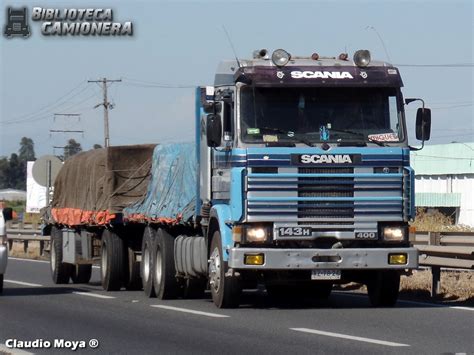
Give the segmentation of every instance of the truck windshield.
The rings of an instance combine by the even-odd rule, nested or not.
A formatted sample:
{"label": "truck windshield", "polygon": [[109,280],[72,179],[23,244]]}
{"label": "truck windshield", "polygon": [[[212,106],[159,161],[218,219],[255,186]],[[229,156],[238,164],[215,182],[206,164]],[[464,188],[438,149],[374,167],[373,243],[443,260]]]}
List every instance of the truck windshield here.
{"label": "truck windshield", "polygon": [[319,142],[398,142],[403,140],[402,116],[400,106],[397,102],[397,89],[393,88],[277,88],[243,87],[241,91],[240,109],[241,129],[241,140],[246,143],[289,142],[305,141],[314,143]]}

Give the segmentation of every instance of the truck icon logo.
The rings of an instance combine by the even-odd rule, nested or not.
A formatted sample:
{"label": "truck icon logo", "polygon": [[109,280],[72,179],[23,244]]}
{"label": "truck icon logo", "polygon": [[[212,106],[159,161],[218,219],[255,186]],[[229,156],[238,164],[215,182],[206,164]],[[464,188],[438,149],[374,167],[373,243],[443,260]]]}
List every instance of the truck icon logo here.
{"label": "truck icon logo", "polygon": [[276,74],[279,79],[282,79],[284,77],[284,73],[281,71],[277,71],[277,74]]}
{"label": "truck icon logo", "polygon": [[30,37],[30,30],[29,26],[27,22],[27,9],[28,8],[24,7],[20,9],[15,9],[8,7],[7,10],[7,18],[5,27],[4,31],[4,35],[8,38],[15,36],[21,36],[25,38]]}

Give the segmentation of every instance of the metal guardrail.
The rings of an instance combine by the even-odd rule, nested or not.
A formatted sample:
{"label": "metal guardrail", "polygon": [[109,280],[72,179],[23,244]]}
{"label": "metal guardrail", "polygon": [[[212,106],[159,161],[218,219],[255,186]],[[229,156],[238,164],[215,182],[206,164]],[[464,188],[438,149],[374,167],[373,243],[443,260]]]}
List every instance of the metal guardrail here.
{"label": "metal guardrail", "polygon": [[[441,285],[440,275],[441,273],[441,268],[467,269],[474,270],[474,232],[419,232],[414,235],[410,235],[410,241],[419,251],[419,264],[422,266],[430,267],[432,275],[431,296],[434,297],[440,293]],[[50,242],[50,236],[41,236],[41,231],[34,225],[12,224],[11,222],[7,227],[7,235],[10,251],[14,241],[22,241],[24,245],[24,252],[26,253],[28,249],[28,243],[31,241],[39,241],[40,245],[40,255],[43,255],[45,248],[45,244]]]}

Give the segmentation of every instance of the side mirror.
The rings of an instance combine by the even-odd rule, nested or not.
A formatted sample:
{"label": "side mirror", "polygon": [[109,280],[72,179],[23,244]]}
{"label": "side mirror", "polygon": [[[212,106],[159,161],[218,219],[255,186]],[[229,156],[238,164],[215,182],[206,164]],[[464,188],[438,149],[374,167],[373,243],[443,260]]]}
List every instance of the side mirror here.
{"label": "side mirror", "polygon": [[208,147],[218,147],[221,145],[222,137],[222,127],[221,116],[217,114],[208,114],[206,122],[206,129],[207,143]]}
{"label": "side mirror", "polygon": [[431,110],[428,108],[420,108],[417,110],[416,121],[416,138],[417,140],[426,141],[430,139],[431,123]]}
{"label": "side mirror", "polygon": [[4,220],[7,221],[9,221],[13,219],[13,212],[12,208],[4,208],[2,211]]}

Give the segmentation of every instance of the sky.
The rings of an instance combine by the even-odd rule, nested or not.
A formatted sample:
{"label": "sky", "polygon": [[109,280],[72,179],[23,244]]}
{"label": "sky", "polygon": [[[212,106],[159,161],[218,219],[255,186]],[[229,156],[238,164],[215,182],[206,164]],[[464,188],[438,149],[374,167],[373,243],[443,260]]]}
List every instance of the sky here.
{"label": "sky", "polygon": [[[0,13],[8,6],[19,6],[51,8],[113,8],[115,22],[133,21],[134,33],[132,37],[47,37],[40,34],[40,22],[30,21],[32,35],[28,38],[0,38],[0,116],[0,156],[7,156],[18,150],[21,137],[30,137],[34,140],[37,156],[62,152],[53,146],[63,146],[69,137],[76,139],[87,150],[95,143],[103,144],[103,107],[94,108],[102,99],[102,91],[98,84],[86,82],[103,78],[123,80],[109,85],[109,100],[115,106],[110,112],[110,137],[112,145],[167,142],[192,141],[194,129],[194,86],[212,84],[215,70],[220,60],[233,58],[233,53],[222,27],[226,26],[239,58],[250,58],[255,48],[276,49],[282,47],[294,55],[310,55],[315,52],[329,57],[347,51],[351,58],[356,49],[370,49],[373,58],[407,66],[398,66],[404,82],[403,96],[423,98],[432,110],[432,137],[429,143],[474,142],[473,91],[474,72],[473,45],[474,8],[472,0],[434,1],[244,1],[239,2],[217,1],[65,1],[1,1]],[[412,102],[407,108],[407,122],[412,145],[419,143],[413,137],[417,104]],[[81,113],[80,120],[76,118],[53,117],[55,113]],[[84,133],[53,133],[49,130],[84,130]],[[0,15],[0,24],[3,33],[6,16]],[[162,85],[185,86],[178,88],[158,87]],[[468,64],[453,67],[445,64]]]}

